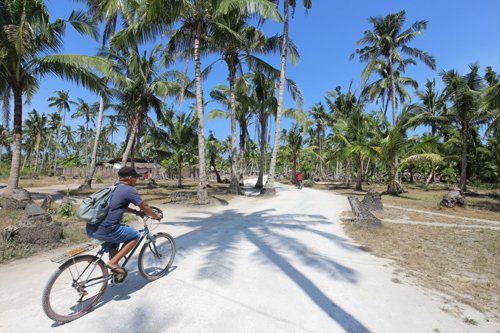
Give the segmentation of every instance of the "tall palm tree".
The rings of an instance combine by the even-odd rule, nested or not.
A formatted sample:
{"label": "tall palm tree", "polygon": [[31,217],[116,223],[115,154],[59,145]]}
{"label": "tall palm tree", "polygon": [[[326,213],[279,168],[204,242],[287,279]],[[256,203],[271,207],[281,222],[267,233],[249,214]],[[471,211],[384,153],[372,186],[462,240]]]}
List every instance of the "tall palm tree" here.
{"label": "tall palm tree", "polygon": [[158,44],[148,53],[144,51],[143,55],[139,55],[139,50],[136,48],[129,49],[125,55],[121,57],[119,62],[121,63],[126,73],[127,81],[116,94],[130,122],[129,124],[128,139],[127,143],[121,164],[123,168],[126,164],[141,123],[147,119],[149,111],[153,110],[158,120],[162,120],[163,114],[162,109],[164,104],[158,96],[169,96],[173,92],[168,89],[172,83],[169,79],[176,76],[176,72],[160,72],[158,63],[160,50],[164,45]]}
{"label": "tall palm tree", "polygon": [[[417,58],[434,71],[436,66],[434,57],[419,49],[407,46],[417,35],[423,35],[423,31],[427,28],[428,20],[422,20],[417,21],[409,28],[403,31],[403,27],[406,21],[406,12],[403,10],[399,12],[390,14],[383,18],[379,16],[375,17],[371,17],[367,20],[373,25],[373,30],[366,30],[363,38],[357,41],[355,45],[366,44],[370,45],[356,50],[350,57],[351,61],[357,53],[361,62],[368,61],[368,64],[362,73],[362,79],[363,85],[366,83],[377,63],[377,59],[381,58],[385,58],[389,66],[390,80],[390,89],[392,92],[396,91],[396,82],[394,74],[395,66],[394,61],[402,65],[402,71],[405,72],[405,65],[399,51],[413,58]],[[391,93],[392,106],[393,112],[393,126],[396,121],[396,94]]]}
{"label": "tall palm tree", "polygon": [[181,187],[182,173],[182,166],[185,160],[189,158],[190,155],[195,155],[196,147],[196,139],[197,141],[195,118],[191,115],[184,112],[176,113],[172,110],[166,110],[162,120],[163,125],[167,128],[166,133],[160,129],[157,129],[163,138],[162,143],[168,150],[160,150],[164,156],[174,155],[177,160],[178,167],[177,182],[177,187]]}
{"label": "tall palm tree", "polygon": [[[342,94],[340,86],[337,86],[334,91],[326,91],[327,95],[325,99],[330,110],[330,114],[327,118],[327,121],[332,129],[335,125],[337,120],[341,119],[347,124],[351,116],[359,109],[361,101],[356,98],[356,91],[351,91],[352,81],[347,92]],[[345,181],[347,186],[350,186],[351,176],[351,172],[350,159],[347,157],[345,165]]]}
{"label": "tall palm tree", "polygon": [[373,131],[372,120],[373,118],[370,117],[359,108],[350,116],[347,122],[342,118],[339,118],[334,127],[334,133],[333,140],[337,139],[342,141],[343,145],[338,148],[337,152],[347,158],[351,158],[356,163],[357,171],[357,180],[355,190],[362,190],[362,168],[364,160],[368,157],[373,158],[377,158],[378,154],[371,140]]}
{"label": "tall palm tree", "polygon": [[421,102],[414,106],[416,110],[415,116],[411,121],[417,125],[423,124],[431,127],[431,136],[436,136],[438,129],[442,123],[446,122],[447,118],[442,115],[446,108],[444,95],[435,89],[435,79],[431,80],[427,79],[426,88],[425,90],[416,90],[415,94]]}
{"label": "tall palm tree", "polygon": [[447,115],[460,129],[462,140],[462,161],[459,186],[463,191],[466,191],[467,179],[467,155],[469,135],[473,127],[486,124],[492,117],[487,107],[481,107],[483,102],[482,95],[485,85],[482,78],[479,74],[479,65],[476,63],[469,65],[470,72],[462,77],[456,70],[442,71],[439,73],[445,85],[444,92],[447,100],[451,102],[452,106],[448,110]]}
{"label": "tall palm tree", "polygon": [[[62,121],[63,127],[66,123],[65,122],[66,112],[70,112],[70,103],[73,102],[69,100],[69,90],[66,91],[62,90],[57,91],[53,91],[58,95],[56,96],[49,97],[47,101],[52,102],[47,106],[51,107],[56,106],[60,116],[62,111],[64,111]],[[58,149],[55,149],[54,164],[54,174],[57,170],[57,163]],[[60,132],[59,127],[56,128],[57,138],[57,142],[61,141],[60,140]]]}
{"label": "tall palm tree", "polygon": [[[377,59],[373,70],[382,78],[366,86],[361,93],[361,96],[365,96],[369,97],[372,103],[380,98],[382,103],[384,106],[384,114],[386,114],[389,103],[392,99],[392,97],[390,69],[385,59]],[[397,63],[398,67],[393,72],[395,82],[394,83],[396,94],[396,105],[404,103],[407,99],[410,103],[412,98],[404,86],[410,86],[417,90],[418,86],[418,82],[410,77],[402,77],[400,72],[404,71],[405,67],[410,64],[416,64],[415,60],[411,59],[404,59],[402,63]]]}
{"label": "tall palm tree", "polygon": [[[277,157],[279,146],[279,136],[281,129],[281,122],[283,111],[283,104],[286,79],[286,65],[288,52],[289,24],[289,11],[291,6],[294,12],[297,4],[296,0],[283,0],[284,8],[284,21],[282,51],[281,59],[280,78],[276,117],[276,124],[274,142],[273,150],[269,170],[268,178],[265,187],[261,189],[261,194],[265,195],[269,194],[271,195],[275,193],[274,182]],[[303,4],[306,9],[306,11],[312,7],[312,0],[304,0]],[[270,0],[271,2],[279,4],[279,0]]]}
{"label": "tall palm tree", "polygon": [[216,166],[216,160],[219,155],[221,148],[221,144],[219,140],[215,137],[211,130],[210,129],[209,134],[209,135],[206,142],[206,145],[208,157],[210,161],[209,163],[213,168],[216,175],[217,183],[222,183],[222,180]]}
{"label": "tall palm tree", "polygon": [[[327,115],[324,108],[323,103],[319,102],[310,107],[309,114],[311,118],[312,118],[310,122],[316,126],[317,144],[318,149],[317,154],[322,157],[322,147],[323,143],[322,140],[324,132],[324,128],[327,122],[326,121]],[[320,175],[323,176],[323,160],[319,158],[320,168]]]}
{"label": "tall palm tree", "polygon": [[28,118],[24,120],[24,125],[27,135],[31,137],[31,141],[33,142],[34,146],[36,152],[35,165],[34,171],[36,171],[38,165],[40,152],[40,146],[43,139],[46,135],[48,127],[46,127],[47,123],[47,118],[44,114],[40,115],[34,108],[32,111],[28,113]]}
{"label": "tall palm tree", "polygon": [[297,167],[297,161],[303,156],[310,156],[318,158],[322,158],[314,151],[318,148],[315,146],[308,146],[304,148],[304,142],[303,137],[305,133],[303,127],[297,123],[293,123],[291,128],[289,130],[283,129],[280,137],[281,141],[285,143],[284,145],[280,146],[280,153],[281,157],[292,161],[292,172],[290,180],[295,184],[295,178]]}
{"label": "tall palm tree", "polygon": [[[239,143],[240,147],[240,169],[239,176],[240,174],[239,185],[243,186],[244,155],[246,144],[246,140],[248,133],[248,129],[253,115],[253,111],[255,106],[252,102],[254,101],[249,96],[248,86],[241,84],[236,84],[235,100],[236,104],[236,119],[239,125],[240,131],[240,139]],[[231,117],[231,105],[230,88],[224,85],[217,85],[212,88],[210,95],[213,100],[225,105],[230,112],[218,109],[211,109],[206,120],[210,120],[218,118],[222,118],[226,119]]]}
{"label": "tall palm tree", "polygon": [[88,147],[89,145],[89,124],[91,121],[95,125],[96,114],[91,108],[89,104],[79,97],[77,100],[79,102],[72,102],[72,104],[76,105],[77,109],[75,113],[70,117],[73,119],[81,117],[85,119],[85,158],[87,170],[89,166],[88,160],[89,161]]}
{"label": "tall palm tree", "polygon": [[12,95],[14,100],[13,156],[9,181],[7,187],[3,193],[3,197],[11,197],[13,189],[18,186],[21,155],[22,137],[22,115],[23,93],[28,101],[39,88],[39,80],[50,75],[55,75],[82,85],[96,92],[100,89],[99,79],[91,70],[104,70],[108,68],[107,62],[103,59],[91,56],[57,54],[63,45],[62,40],[68,22],[79,32],[97,38],[96,25],[80,11],[73,11],[68,20],[58,19],[51,23],[51,16],[42,0],[28,0],[24,1],[10,0],[4,0],[0,8],[0,59],[0,98],[4,97],[4,104]]}

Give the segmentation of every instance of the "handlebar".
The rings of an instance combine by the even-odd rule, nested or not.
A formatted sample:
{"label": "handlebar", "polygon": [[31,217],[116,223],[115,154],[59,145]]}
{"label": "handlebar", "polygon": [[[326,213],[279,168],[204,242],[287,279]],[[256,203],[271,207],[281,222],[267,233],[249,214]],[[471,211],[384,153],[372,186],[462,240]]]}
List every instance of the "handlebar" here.
{"label": "handlebar", "polygon": [[[157,207],[151,206],[149,207],[157,214],[161,215],[161,217],[158,221],[162,221],[161,220],[162,217],[163,219],[163,211]],[[143,216],[144,222],[144,223],[152,217],[143,213],[142,218]]]}

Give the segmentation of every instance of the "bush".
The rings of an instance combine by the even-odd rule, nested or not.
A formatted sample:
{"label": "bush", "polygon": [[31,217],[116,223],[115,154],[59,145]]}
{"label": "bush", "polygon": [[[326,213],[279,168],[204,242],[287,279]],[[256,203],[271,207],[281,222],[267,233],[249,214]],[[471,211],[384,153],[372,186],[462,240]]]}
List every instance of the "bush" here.
{"label": "bush", "polygon": [[67,203],[60,207],[61,208],[57,211],[60,215],[68,217],[72,216],[76,213],[72,206],[73,205],[69,202]]}
{"label": "bush", "polygon": [[103,178],[102,174],[96,174],[94,177],[95,182],[97,183],[101,183],[103,182]]}

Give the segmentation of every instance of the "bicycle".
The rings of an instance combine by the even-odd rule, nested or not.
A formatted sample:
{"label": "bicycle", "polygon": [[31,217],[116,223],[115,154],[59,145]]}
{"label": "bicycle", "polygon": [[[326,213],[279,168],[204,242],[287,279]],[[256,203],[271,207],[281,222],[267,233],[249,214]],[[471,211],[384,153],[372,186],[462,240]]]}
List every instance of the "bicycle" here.
{"label": "bicycle", "polygon": [[298,189],[302,189],[302,181],[301,179],[297,179],[296,185]]}
{"label": "bicycle", "polygon": [[[51,276],[44,289],[42,299],[42,307],[47,316],[57,322],[66,323],[74,320],[88,313],[95,307],[106,291],[109,280],[114,284],[114,273],[108,271],[102,258],[105,252],[109,249],[110,243],[106,242],[99,244],[89,244],[62,254],[51,259],[52,262],[61,263],[57,270]],[[126,258],[122,266],[125,267],[136,250],[145,238],[146,242],[140,250],[138,260],[138,269],[142,277],[149,281],[153,281],[165,275],[172,265],[176,252],[176,246],[173,237],[167,233],[162,232],[151,235],[150,228],[152,223],[148,226],[149,215],[143,217],[144,228],[140,230],[140,239]],[[101,248],[96,255],[81,255],[99,246],[100,244]],[[155,207],[151,207],[156,214],[162,214],[161,210]],[[112,256],[111,251],[109,251],[110,259]]]}

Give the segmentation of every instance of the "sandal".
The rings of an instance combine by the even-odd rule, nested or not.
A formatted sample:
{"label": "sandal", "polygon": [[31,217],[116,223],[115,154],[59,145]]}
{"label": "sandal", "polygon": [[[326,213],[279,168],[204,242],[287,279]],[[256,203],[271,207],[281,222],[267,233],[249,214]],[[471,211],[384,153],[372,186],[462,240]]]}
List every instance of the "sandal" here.
{"label": "sandal", "polygon": [[107,265],[105,265],[112,273],[112,283],[116,285],[120,285],[124,283],[126,280],[128,276],[128,269],[124,267],[114,268],[111,267]]}

